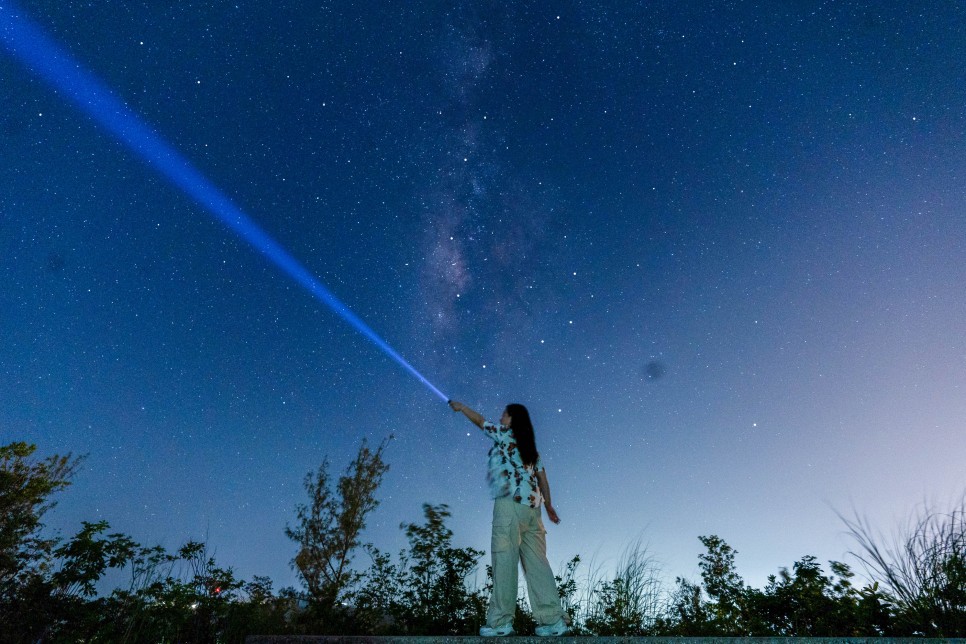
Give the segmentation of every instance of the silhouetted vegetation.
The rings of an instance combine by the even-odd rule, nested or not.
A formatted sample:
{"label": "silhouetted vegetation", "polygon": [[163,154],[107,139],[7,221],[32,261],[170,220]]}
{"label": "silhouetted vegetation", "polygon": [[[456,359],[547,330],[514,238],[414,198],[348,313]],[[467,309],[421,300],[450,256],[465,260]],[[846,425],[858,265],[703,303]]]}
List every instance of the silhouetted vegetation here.
{"label": "silhouetted vegetation", "polygon": [[891,625],[896,632],[921,634],[930,637],[962,637],[966,630],[966,496],[962,496],[950,512],[943,512],[924,506],[908,527],[887,545],[882,537],[875,534],[869,523],[857,515],[852,519],[843,519],[859,546],[859,553],[852,553],[862,561],[875,579],[880,580],[894,609],[895,622]]}
{"label": "silhouetted vegetation", "polygon": [[382,458],[388,439],[372,452],[364,440],[357,455],[333,489],[328,475],[328,461],[323,461],[316,473],[307,475],[304,484],[312,503],[297,506],[298,525],[286,528],[286,535],[298,544],[299,549],[292,563],[306,587],[308,605],[312,624],[328,633],[344,632],[352,627],[342,608],[350,598],[352,592],[364,575],[351,565],[354,554],[362,545],[360,536],[365,527],[367,516],[379,505],[374,495],[389,468]]}
{"label": "silhouetted vegetation", "polygon": [[[475,634],[483,623],[491,585],[488,569],[480,569],[484,551],[454,547],[447,505],[423,505],[423,522],[402,524],[409,546],[393,556],[361,540],[367,518],[378,505],[377,492],[388,466],[383,459],[386,442],[373,451],[365,443],[333,488],[325,462],[305,479],[309,502],[295,508],[296,524],[285,531],[297,546],[293,561],[304,588],[275,591],[269,578],[236,579],[231,569],[218,566],[203,543],[190,541],[171,554],[159,546],[142,546],[125,534],[111,533],[107,522],[86,523],[68,540],[45,535],[43,519],[82,461],[70,455],[36,459],[34,445],[14,443],[0,448],[0,642],[77,641],[160,642],[241,642],[248,633],[301,634],[305,633],[441,635]],[[963,637],[966,633],[966,496],[950,513],[925,508],[904,531],[887,544],[862,518],[843,519],[859,546],[855,555],[872,581],[859,586],[849,565],[829,561],[827,572],[815,558],[808,555],[772,576],[761,590],[748,586],[737,571],[736,551],[718,535],[698,537],[706,550],[699,558],[701,580],[679,579],[668,589],[648,550],[639,542],[626,550],[612,575],[593,569],[583,574],[579,555],[567,562],[557,580],[561,599],[579,635],[734,636],[902,636]],[[532,632],[534,622],[522,593],[514,623],[518,633]],[[127,583],[106,594],[97,587],[109,570],[121,571]]]}
{"label": "silhouetted vegetation", "polygon": [[484,622],[489,588],[473,589],[473,579],[484,552],[470,548],[453,548],[452,533],[444,524],[450,513],[446,505],[435,506],[423,504],[424,524],[402,524],[410,546],[398,554],[397,563],[374,548],[370,548],[374,564],[364,577],[364,582],[353,596],[353,603],[366,632],[381,634],[457,635],[476,632]]}

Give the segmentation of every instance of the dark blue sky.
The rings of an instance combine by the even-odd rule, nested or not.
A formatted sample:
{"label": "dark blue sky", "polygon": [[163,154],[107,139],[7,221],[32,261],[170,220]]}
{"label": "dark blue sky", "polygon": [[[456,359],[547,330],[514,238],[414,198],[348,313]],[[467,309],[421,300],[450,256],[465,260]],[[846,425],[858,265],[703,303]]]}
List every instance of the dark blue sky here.
{"label": "dark blue sky", "polygon": [[[695,576],[700,535],[717,533],[739,551],[738,569],[755,583],[806,554],[841,560],[850,546],[834,511],[860,510],[887,532],[922,500],[946,501],[964,490],[966,391],[966,10],[958,3],[751,2],[379,3],[228,2],[128,3],[20,0],[19,6],[442,390],[495,419],[509,401],[529,405],[562,522],[549,536],[552,564],[578,553],[608,566],[629,543],[642,537],[670,575]],[[36,442],[42,453],[88,453],[85,468],[49,519],[67,534],[83,520],[105,519],[145,544],[207,539],[220,563],[290,586],[293,549],[283,530],[305,497],[301,478],[327,456],[339,470],[365,437],[375,443],[392,432],[388,474],[368,537],[385,550],[403,545],[399,522],[419,520],[421,502],[449,503],[458,544],[487,548],[490,506],[484,483],[485,439],[367,341],[4,51],[0,56],[0,439]]]}

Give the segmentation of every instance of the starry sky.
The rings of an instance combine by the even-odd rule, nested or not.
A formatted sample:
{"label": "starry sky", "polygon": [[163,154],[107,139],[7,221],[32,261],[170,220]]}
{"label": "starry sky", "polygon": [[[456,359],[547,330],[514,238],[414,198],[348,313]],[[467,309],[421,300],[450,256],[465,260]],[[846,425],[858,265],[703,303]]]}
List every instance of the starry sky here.
{"label": "starry sky", "polygon": [[[858,510],[888,534],[923,501],[948,502],[966,487],[966,7],[960,2],[501,2],[460,0],[396,2],[18,0],[23,10],[443,392],[495,420],[510,401],[529,406],[562,524],[549,527],[549,559],[556,566],[576,554],[606,570],[629,544],[641,539],[669,576],[697,577],[698,535],[718,534],[738,551],[738,570],[754,585],[805,555],[848,561],[852,546],[836,513]],[[269,575],[278,587],[297,585],[285,529],[306,497],[302,479],[327,456],[338,473],[361,444],[395,435],[386,454],[390,466],[365,538],[389,551],[406,545],[399,523],[420,520],[422,502],[450,504],[456,545],[488,549],[491,505],[485,483],[486,439],[419,382],[17,60],[0,51],[0,441],[27,440],[43,453],[89,454],[83,469],[48,518],[49,528],[71,535],[83,521],[105,520],[142,543],[175,547],[200,538],[240,576]]]}

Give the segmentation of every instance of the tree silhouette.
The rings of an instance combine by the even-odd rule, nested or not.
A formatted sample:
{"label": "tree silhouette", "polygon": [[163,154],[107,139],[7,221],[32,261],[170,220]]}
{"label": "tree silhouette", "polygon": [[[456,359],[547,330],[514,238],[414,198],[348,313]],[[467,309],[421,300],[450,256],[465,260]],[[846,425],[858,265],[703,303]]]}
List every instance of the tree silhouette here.
{"label": "tree silhouette", "polygon": [[366,524],[367,517],[379,504],[375,495],[389,466],[382,458],[391,436],[373,450],[363,441],[356,456],[339,479],[334,489],[328,471],[328,460],[323,461],[316,472],[307,474],[304,484],[310,499],[309,504],[297,506],[297,526],[286,528],[286,535],[298,544],[299,550],[292,563],[305,584],[313,608],[324,622],[336,619],[339,604],[344,600],[349,589],[361,578],[361,574],[352,568],[353,554],[361,546],[360,535]]}

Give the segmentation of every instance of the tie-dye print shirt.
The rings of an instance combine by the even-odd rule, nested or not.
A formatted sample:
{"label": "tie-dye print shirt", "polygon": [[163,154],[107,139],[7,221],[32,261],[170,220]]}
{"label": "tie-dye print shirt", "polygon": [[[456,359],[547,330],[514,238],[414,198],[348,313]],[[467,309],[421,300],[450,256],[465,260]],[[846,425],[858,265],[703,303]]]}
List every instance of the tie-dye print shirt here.
{"label": "tie-dye print shirt", "polygon": [[488,454],[488,481],[493,498],[512,497],[514,501],[533,508],[541,507],[542,498],[538,484],[536,473],[544,469],[539,454],[534,467],[528,467],[523,464],[511,428],[485,421],[482,429],[487,436],[495,441]]}

